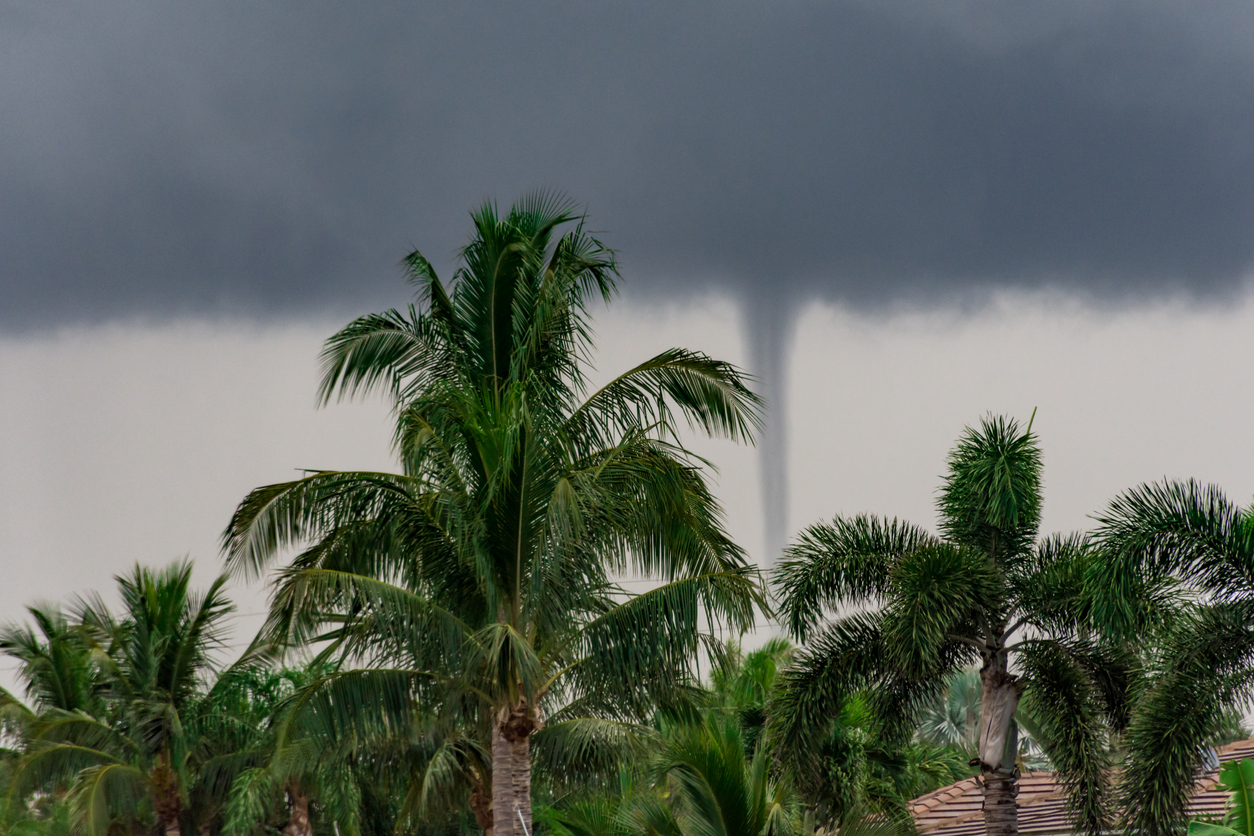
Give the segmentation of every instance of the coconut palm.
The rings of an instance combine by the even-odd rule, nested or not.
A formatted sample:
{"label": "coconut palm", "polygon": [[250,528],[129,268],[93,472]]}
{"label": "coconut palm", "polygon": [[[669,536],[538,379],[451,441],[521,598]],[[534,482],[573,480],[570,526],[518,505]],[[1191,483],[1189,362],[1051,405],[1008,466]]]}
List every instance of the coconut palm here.
{"label": "coconut palm", "polygon": [[[24,684],[25,703],[4,689],[0,689],[0,726],[8,742],[22,747],[35,727],[42,713],[50,711],[101,711],[96,670],[91,661],[90,643],[80,629],[56,605],[41,605],[27,608],[34,625],[8,625],[0,630],[0,651],[18,663],[17,679]],[[71,823],[63,785],[44,788],[52,790],[33,797],[20,792],[20,782],[16,780],[22,765],[22,752],[18,749],[0,748],[0,829],[15,836],[69,836]]]}
{"label": "coconut palm", "polygon": [[[807,646],[785,677],[771,713],[785,751],[803,767],[851,694],[864,691],[883,734],[909,738],[916,727],[921,708],[943,691],[947,677],[966,666],[980,664],[981,724],[976,750],[983,785],[985,827],[991,836],[1017,833],[1015,716],[1022,698],[1033,703],[1033,715],[1041,718],[1047,751],[1066,782],[1073,814],[1084,831],[1097,834],[1110,824],[1109,791],[1103,774],[1108,765],[1107,740],[1126,720],[1126,702],[1136,660],[1093,630],[1089,578],[1096,557],[1082,536],[1038,538],[1041,458],[1034,435],[1007,418],[986,418],[976,430],[968,428],[949,457],[947,475],[939,497],[940,537],[912,524],[865,515],[809,527],[788,550],[775,575],[786,627]],[[824,612],[849,607],[824,625]]]}
{"label": "coconut palm", "polygon": [[[77,829],[92,836],[104,836],[115,821],[137,824],[146,813],[154,815],[167,836],[177,836],[195,771],[195,743],[184,720],[201,696],[206,677],[212,669],[211,653],[221,646],[223,621],[233,608],[222,593],[226,578],[218,578],[202,596],[191,591],[191,564],[186,562],[156,572],[139,566],[117,580],[123,604],[123,615],[116,619],[97,597],[81,602],[77,622],[93,643],[92,663],[98,666],[103,710],[94,716],[80,707],[69,709],[43,702],[27,728],[28,737],[17,780],[20,794],[34,789],[67,786]],[[43,694],[47,686],[28,679],[28,688]],[[31,676],[43,673],[38,665],[25,668]]]}
{"label": "coconut palm", "polygon": [[[735,368],[696,352],[672,348],[589,392],[582,368],[591,348],[586,306],[593,297],[611,298],[616,272],[613,254],[583,230],[582,219],[561,201],[541,195],[524,199],[503,218],[490,203],[473,214],[474,238],[461,252],[461,265],[447,287],[420,253],[405,261],[419,295],[416,306],[360,318],[330,339],[323,354],[323,400],[378,389],[395,403],[402,473],[324,472],[256,490],[241,503],[224,536],[227,564],[233,572],[258,575],[287,547],[312,544],[278,576],[268,630],[293,642],[327,631],[341,653],[364,664],[329,675],[320,686],[341,730],[362,726],[370,709],[379,728],[404,729],[415,704],[441,707],[465,728],[486,730],[491,753],[490,787],[477,787],[479,799],[491,799],[495,836],[510,836],[530,829],[530,745],[540,728],[575,748],[618,734],[611,718],[646,719],[660,698],[681,691],[702,638],[701,624],[721,620],[747,628],[760,593],[754,572],[723,530],[721,511],[705,483],[702,461],[682,446],[680,420],[712,435],[748,440],[759,421],[759,404]],[[660,587],[630,599],[612,579],[623,572],[657,580]]]}
{"label": "coconut palm", "polygon": [[1228,500],[1219,488],[1190,481],[1169,481],[1137,487],[1117,497],[1099,518],[1098,536],[1108,555],[1103,581],[1111,591],[1112,617],[1135,630],[1134,615],[1128,613],[1129,578],[1180,578],[1199,601],[1196,618],[1184,619],[1164,637],[1152,667],[1152,683],[1134,715],[1125,742],[1128,764],[1123,780],[1126,825],[1130,832],[1159,834],[1183,830],[1185,809],[1195,780],[1203,766],[1208,742],[1230,725],[1234,706],[1254,698],[1254,635],[1249,628],[1254,621],[1254,507],[1243,509]]}

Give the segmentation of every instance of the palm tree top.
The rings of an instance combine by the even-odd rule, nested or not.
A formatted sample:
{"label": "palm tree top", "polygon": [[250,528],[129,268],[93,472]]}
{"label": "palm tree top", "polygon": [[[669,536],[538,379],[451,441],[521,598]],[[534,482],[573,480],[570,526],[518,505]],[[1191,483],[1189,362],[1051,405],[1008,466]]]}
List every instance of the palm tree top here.
{"label": "palm tree top", "polygon": [[[268,629],[283,643],[321,637],[337,641],[337,652],[372,669],[336,672],[319,690],[340,695],[327,708],[393,706],[376,718],[381,727],[396,727],[412,699],[462,706],[475,725],[491,727],[493,803],[502,802],[528,766],[529,737],[551,723],[648,717],[658,703],[684,691],[696,653],[712,641],[703,625],[722,621],[746,629],[766,603],[759,575],[724,529],[724,514],[705,481],[706,462],[684,446],[681,422],[709,435],[749,442],[761,420],[761,403],[737,368],[690,349],[669,348],[592,390],[583,374],[592,354],[588,301],[612,297],[618,272],[612,251],[584,231],[584,220],[565,200],[544,194],[524,198],[504,216],[490,202],[472,214],[475,232],[447,286],[417,251],[404,261],[419,298],[405,310],[360,317],[331,338],[323,351],[321,400],[381,390],[393,398],[401,473],[329,472],[255,490],[242,502],[223,537],[229,569],[257,576],[288,546],[306,549],[278,576]],[[629,598],[613,578],[630,573],[662,582],[647,593]],[[529,794],[523,793],[493,813],[501,827],[515,828],[513,805],[529,820]],[[366,714],[354,709],[352,723],[367,723]]]}

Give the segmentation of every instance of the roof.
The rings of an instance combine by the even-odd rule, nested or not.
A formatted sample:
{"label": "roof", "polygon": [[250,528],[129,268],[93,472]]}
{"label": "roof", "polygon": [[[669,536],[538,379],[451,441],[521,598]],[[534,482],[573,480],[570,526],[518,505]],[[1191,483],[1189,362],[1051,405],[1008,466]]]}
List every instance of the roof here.
{"label": "roof", "polygon": [[[983,807],[982,789],[976,778],[969,778],[917,798],[912,802],[911,809],[920,836],[984,836]],[[1066,809],[1065,794],[1055,772],[1025,772],[1020,778],[1017,798],[1019,833],[1032,836],[1053,836],[1072,833],[1072,829]],[[1219,769],[1210,771],[1199,780],[1188,809],[1189,816],[1223,816],[1230,793],[1216,789]],[[1254,739],[1227,744],[1215,751],[1220,763],[1246,758],[1254,758]]]}

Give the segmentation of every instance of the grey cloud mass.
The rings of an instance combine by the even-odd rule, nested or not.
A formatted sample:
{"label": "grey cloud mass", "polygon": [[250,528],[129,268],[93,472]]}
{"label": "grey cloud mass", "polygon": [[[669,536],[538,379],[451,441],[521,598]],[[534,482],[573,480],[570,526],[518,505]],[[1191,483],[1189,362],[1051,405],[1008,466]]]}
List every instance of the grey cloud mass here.
{"label": "grey cloud mass", "polygon": [[752,316],[779,323],[792,304],[814,296],[869,306],[996,284],[1061,286],[1113,299],[1181,289],[1212,297],[1240,287],[1254,257],[1254,12],[1249,4],[778,2],[435,3],[223,2],[188,4],[31,0],[0,5],[0,326],[19,329],[121,316],[227,312],[269,316],[323,309],[365,310],[403,298],[394,264],[413,245],[447,266],[467,231],[467,209],[489,195],[505,202],[529,187],[555,187],[588,204],[594,226],[622,253],[628,293],[721,287],[773,303]]}

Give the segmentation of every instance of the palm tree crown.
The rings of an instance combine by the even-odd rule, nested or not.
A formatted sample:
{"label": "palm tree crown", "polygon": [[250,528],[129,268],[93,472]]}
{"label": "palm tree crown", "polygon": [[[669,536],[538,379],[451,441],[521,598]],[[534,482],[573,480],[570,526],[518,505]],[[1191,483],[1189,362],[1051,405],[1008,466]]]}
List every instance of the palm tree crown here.
{"label": "palm tree crown", "polygon": [[[865,689],[880,723],[904,736],[913,732],[922,708],[944,690],[946,678],[968,665],[980,665],[981,723],[976,749],[985,795],[985,824],[990,835],[1016,832],[1016,713],[1023,698],[1042,721],[1043,744],[1067,783],[1073,811],[1084,829],[1095,834],[1109,824],[1108,792],[1103,777],[1107,736],[1126,722],[1127,685],[1134,660],[1091,629],[1092,599],[1087,581],[1095,558],[1083,536],[1037,538],[1041,507],[1041,455],[1033,435],[1006,418],[987,418],[978,429],[968,429],[950,455],[948,473],[938,499],[941,537],[902,521],[860,516],[810,527],[788,551],[775,576],[788,629],[808,645],[785,679],[773,712],[785,747],[801,762],[848,695]],[[825,610],[852,608],[820,626]]]}
{"label": "palm tree crown", "polygon": [[[314,703],[360,731],[376,692],[393,695],[379,706],[375,724],[401,724],[414,701],[459,715],[462,726],[482,729],[491,742],[491,822],[501,836],[530,829],[530,745],[533,732],[582,748],[617,734],[610,717],[645,718],[658,699],[684,686],[705,618],[747,626],[760,596],[754,572],[722,528],[721,511],[703,479],[702,464],[680,442],[677,417],[708,433],[748,441],[759,420],[759,404],[734,367],[682,348],[661,353],[589,393],[582,367],[591,347],[585,304],[593,297],[611,298],[616,270],[613,254],[586,233],[570,207],[543,194],[521,201],[503,218],[488,204],[473,214],[475,234],[449,287],[419,252],[405,259],[420,300],[407,310],[362,317],[331,338],[324,352],[323,400],[382,387],[395,401],[402,474],[334,472],[258,489],[242,502],[224,536],[228,565],[236,572],[258,573],[287,545],[313,543],[279,575],[269,628],[289,641],[322,634],[367,668],[329,675]],[[659,589],[628,599],[612,578],[627,571],[660,581]],[[475,771],[481,805],[487,796],[486,777]]]}
{"label": "palm tree crown", "polygon": [[[45,696],[46,667],[27,665],[28,690],[39,695],[27,724],[25,749],[20,764],[18,789],[68,789],[78,831],[103,836],[116,823],[133,825],[152,814],[168,836],[177,836],[187,815],[188,799],[197,775],[197,742],[191,729],[197,705],[211,679],[213,651],[221,647],[223,620],[234,609],[223,595],[224,577],[217,579],[203,595],[191,591],[191,563],[184,562],[156,572],[137,565],[131,573],[116,578],[124,609],[116,618],[97,596],[79,602],[74,635],[90,649],[90,664],[73,666],[85,672],[90,686],[76,685],[78,693],[88,689],[99,697],[67,707]],[[60,626],[50,634],[46,655],[52,656],[63,632]],[[20,630],[8,630],[6,643],[11,647]]]}

